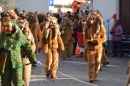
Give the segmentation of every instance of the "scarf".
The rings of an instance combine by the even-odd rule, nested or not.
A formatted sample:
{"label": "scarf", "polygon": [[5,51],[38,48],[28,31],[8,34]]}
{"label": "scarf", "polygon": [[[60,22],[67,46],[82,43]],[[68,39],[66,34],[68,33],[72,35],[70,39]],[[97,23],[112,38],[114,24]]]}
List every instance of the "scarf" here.
{"label": "scarf", "polygon": [[112,26],[111,32],[110,30],[110,34],[114,34],[116,29],[118,26],[119,25],[115,24]]}

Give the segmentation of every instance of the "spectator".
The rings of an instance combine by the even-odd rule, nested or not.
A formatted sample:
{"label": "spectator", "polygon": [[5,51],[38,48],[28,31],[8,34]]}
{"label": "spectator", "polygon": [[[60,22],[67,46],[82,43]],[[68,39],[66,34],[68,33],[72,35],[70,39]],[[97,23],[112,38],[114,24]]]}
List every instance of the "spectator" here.
{"label": "spectator", "polygon": [[117,55],[117,50],[119,47],[119,51],[120,55],[119,57],[123,57],[122,43],[121,43],[123,31],[122,27],[120,23],[120,20],[119,19],[115,19],[114,22],[112,29],[110,31],[111,36],[112,34],[112,39],[113,49],[113,53],[114,53],[113,57],[116,57]]}

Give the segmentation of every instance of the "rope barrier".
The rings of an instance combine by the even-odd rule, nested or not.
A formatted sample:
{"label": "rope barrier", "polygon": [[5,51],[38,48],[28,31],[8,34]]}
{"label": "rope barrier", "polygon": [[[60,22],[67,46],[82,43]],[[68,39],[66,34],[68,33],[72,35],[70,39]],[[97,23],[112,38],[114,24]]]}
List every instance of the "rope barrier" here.
{"label": "rope barrier", "polygon": [[[66,74],[59,71],[56,72],[59,73],[72,79],[79,82],[92,86],[99,86],[97,85],[96,85],[89,83],[86,82],[78,79]],[[45,67],[49,67],[45,65],[39,61],[37,61],[38,64],[44,66]],[[25,64],[28,65],[32,63],[27,63],[29,64]],[[51,67],[51,69],[52,69],[52,68]]]}

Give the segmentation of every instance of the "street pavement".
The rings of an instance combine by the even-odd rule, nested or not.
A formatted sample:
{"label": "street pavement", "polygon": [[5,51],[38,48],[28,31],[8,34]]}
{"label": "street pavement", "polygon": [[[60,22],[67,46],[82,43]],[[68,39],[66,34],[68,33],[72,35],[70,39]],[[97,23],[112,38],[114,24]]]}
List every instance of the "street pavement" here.
{"label": "street pavement", "polygon": [[99,72],[98,81],[94,81],[93,83],[89,83],[89,80],[87,74],[87,63],[85,62],[83,57],[80,57],[78,58],[75,56],[72,57],[72,60],[69,59],[63,60],[60,58],[59,59],[59,67],[57,73],[57,78],[55,79],[47,79],[45,75],[44,69],[45,59],[45,55],[38,53],[38,61],[40,61],[42,63],[35,67],[32,67],[32,73],[31,77],[30,86],[125,86],[126,84],[127,76],[126,72],[127,68],[127,64],[130,58],[130,57],[126,56],[122,58],[115,57],[111,57],[111,54],[108,54],[108,60],[110,63],[110,64],[106,66],[102,66],[102,71]]}
{"label": "street pavement", "polygon": [[83,57],[80,57],[78,58],[75,56],[72,57],[72,60],[69,59],[63,60],[60,58],[59,59],[59,67],[57,73],[57,78],[55,79],[46,78],[44,70],[45,59],[45,55],[41,54],[43,53],[38,53],[38,62],[39,60],[41,64],[36,65],[38,66],[33,66],[32,69],[31,77],[30,86],[126,86],[127,75],[126,72],[127,68],[127,64],[130,58],[130,57],[126,56],[122,58],[115,57],[111,57],[111,54],[108,54],[108,60],[110,63],[110,64],[106,66],[102,66],[102,71],[100,71],[98,77],[98,81],[94,81],[93,83],[89,83],[89,81],[87,73],[87,63],[85,62]]}

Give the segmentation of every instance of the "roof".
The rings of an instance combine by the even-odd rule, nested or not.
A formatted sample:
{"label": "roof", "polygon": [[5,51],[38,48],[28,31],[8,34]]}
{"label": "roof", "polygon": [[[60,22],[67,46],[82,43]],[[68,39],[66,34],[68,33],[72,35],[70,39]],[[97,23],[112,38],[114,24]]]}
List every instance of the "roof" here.
{"label": "roof", "polygon": [[73,0],[79,2],[86,3],[86,0]]}
{"label": "roof", "polygon": [[80,5],[87,2],[85,1],[87,0],[74,0],[70,7],[75,13],[77,10],[78,9],[80,9]]}

